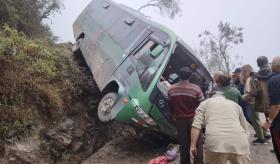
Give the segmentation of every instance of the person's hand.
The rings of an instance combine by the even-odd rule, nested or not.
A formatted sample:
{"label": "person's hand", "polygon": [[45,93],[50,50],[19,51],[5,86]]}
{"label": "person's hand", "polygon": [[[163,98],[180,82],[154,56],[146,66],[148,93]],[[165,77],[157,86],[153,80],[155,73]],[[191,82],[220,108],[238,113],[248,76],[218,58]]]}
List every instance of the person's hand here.
{"label": "person's hand", "polygon": [[173,114],[172,119],[174,121],[176,121],[176,118]]}
{"label": "person's hand", "polygon": [[263,125],[263,126],[265,129],[269,129],[271,125],[272,124],[268,121],[266,121]]}
{"label": "person's hand", "polygon": [[190,150],[190,154],[192,159],[195,159],[193,158],[197,156],[197,150],[196,145],[191,145]]}

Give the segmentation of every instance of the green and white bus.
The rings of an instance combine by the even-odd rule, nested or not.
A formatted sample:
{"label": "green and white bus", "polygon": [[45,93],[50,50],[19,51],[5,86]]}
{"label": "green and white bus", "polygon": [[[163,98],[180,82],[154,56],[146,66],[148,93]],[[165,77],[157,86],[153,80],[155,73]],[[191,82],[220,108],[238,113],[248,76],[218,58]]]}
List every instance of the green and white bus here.
{"label": "green and white bus", "polygon": [[128,124],[145,129],[155,130],[171,136],[176,136],[176,131],[168,105],[167,94],[168,87],[177,81],[178,77],[176,73],[181,67],[186,66],[191,67],[198,80],[199,78],[205,93],[212,82],[212,77],[200,61],[195,57],[193,52],[190,47],[177,37],[175,33],[165,27],[150,20],[141,14],[134,10],[121,4],[118,4],[110,0],[93,0],[82,12],[73,24],[74,35],[76,42],[73,47],[73,52],[81,52],[103,96],[98,106],[98,118],[103,122],[108,122],[112,120]]}

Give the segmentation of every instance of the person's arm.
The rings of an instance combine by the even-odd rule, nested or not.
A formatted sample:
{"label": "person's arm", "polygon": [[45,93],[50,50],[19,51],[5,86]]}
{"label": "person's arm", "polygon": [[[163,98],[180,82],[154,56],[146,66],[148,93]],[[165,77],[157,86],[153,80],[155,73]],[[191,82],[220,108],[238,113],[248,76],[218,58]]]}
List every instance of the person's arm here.
{"label": "person's arm", "polygon": [[259,94],[259,81],[257,79],[251,78],[250,83],[250,90],[249,94],[253,97],[257,97]]}
{"label": "person's arm", "polygon": [[255,81],[252,79],[251,78],[248,84],[246,81],[245,88],[245,92],[243,96],[242,95],[242,100],[248,102],[249,102],[255,97],[256,91]]}
{"label": "person's arm", "polygon": [[247,122],[242,110],[242,109],[238,104],[238,107],[237,107],[239,111],[239,117],[240,123],[243,128],[244,129],[246,134],[249,134],[250,133],[248,129]]}
{"label": "person's arm", "polygon": [[271,125],[271,124],[275,118],[279,113],[280,109],[280,105],[271,105],[269,113],[269,117],[268,115],[267,120],[264,125],[265,128],[269,128]]}
{"label": "person's arm", "polygon": [[237,88],[236,91],[237,89],[238,99],[238,104],[241,105],[242,103],[242,96],[239,90]]}
{"label": "person's arm", "polygon": [[170,110],[171,114],[171,119],[174,121],[176,121],[175,113],[173,107],[172,106],[172,102],[170,93],[171,87],[168,89],[167,96],[168,94],[168,106]]}
{"label": "person's arm", "polygon": [[201,129],[195,128],[197,127],[192,127],[191,132],[191,142],[190,153],[192,157],[197,156],[197,150],[196,145],[200,132]]}
{"label": "person's arm", "polygon": [[206,104],[205,106],[206,101],[202,102],[196,110],[196,113],[194,118],[193,121],[191,132],[191,145],[190,152],[191,156],[196,156],[197,154],[197,150],[196,145],[200,131],[205,122],[205,110]]}
{"label": "person's arm", "polygon": [[271,106],[269,112],[269,116],[267,117],[267,121],[264,126],[267,128],[269,128],[270,127],[272,122],[279,113],[280,109],[280,101],[279,92],[276,91],[279,91],[279,86],[280,88],[279,84],[280,85],[278,81],[270,81],[272,82],[268,82],[268,89],[270,101]]}
{"label": "person's arm", "polygon": [[271,107],[269,113],[268,119],[271,121],[273,121],[275,118],[279,113],[280,109],[280,105],[271,105]]}
{"label": "person's arm", "polygon": [[204,99],[204,95],[202,91],[201,90],[200,88],[199,91],[197,95],[197,98],[199,102],[202,102]]}

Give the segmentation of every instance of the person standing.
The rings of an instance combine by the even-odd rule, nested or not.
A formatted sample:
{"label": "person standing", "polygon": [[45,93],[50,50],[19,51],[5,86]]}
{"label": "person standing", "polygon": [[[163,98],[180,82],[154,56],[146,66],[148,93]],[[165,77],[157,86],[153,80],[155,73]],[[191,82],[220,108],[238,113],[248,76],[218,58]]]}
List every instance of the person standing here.
{"label": "person standing", "polygon": [[257,88],[253,86],[255,85],[254,80],[252,80],[254,72],[253,73],[253,69],[251,65],[247,64],[248,65],[244,65],[241,69],[241,74],[243,77],[245,81],[244,94],[242,97],[243,100],[249,103],[248,108],[250,108],[252,112],[252,123],[254,130],[255,130],[257,139],[252,142],[254,144],[267,144],[267,142],[265,138],[264,137],[264,132],[262,127],[262,123],[259,118],[259,114],[256,112],[255,105],[255,97],[254,92],[255,92],[254,88]]}
{"label": "person standing", "polygon": [[196,145],[198,137],[202,127],[206,125],[205,142],[205,164],[226,164],[227,160],[231,161],[232,164],[250,164],[251,162],[249,144],[247,133],[247,122],[243,114],[241,107],[237,104],[225,98],[222,92],[217,92],[215,95],[201,103],[196,110],[196,114],[194,118],[191,133],[191,148],[190,152],[193,156],[197,156],[197,149]]}
{"label": "person standing", "polygon": [[[269,104],[269,97],[268,92],[267,83],[269,79],[272,75],[272,73],[271,69],[269,65],[268,58],[265,56],[261,56],[257,58],[257,64],[259,68],[259,71],[253,75],[251,86],[252,88],[252,93],[251,93],[255,98],[255,105],[254,105],[256,113],[257,112],[264,113],[266,117],[268,116]],[[265,139],[270,139],[271,137],[267,129],[263,129]]]}
{"label": "person standing", "polygon": [[[241,68],[236,68],[234,72],[233,73],[233,86],[239,90],[242,96],[244,93],[244,84],[245,82],[241,80]],[[247,102],[241,99],[239,103],[239,104],[242,108],[244,115],[247,121],[252,125],[252,111],[250,107],[250,104]]]}
{"label": "person standing", "polygon": [[280,162],[280,56],[277,56],[276,58],[275,56],[272,62],[272,70],[274,74],[273,75],[269,80],[268,83],[268,90],[270,102],[270,109],[269,114],[267,118],[267,121],[265,125],[266,127],[270,127],[271,134],[274,148],[274,151],[277,157],[279,164]]}
{"label": "person standing", "polygon": [[235,72],[232,72],[233,76],[232,74],[233,79],[232,77],[233,83],[233,87],[237,88],[240,92],[242,95],[244,91],[244,86],[241,82],[240,78],[241,68],[237,68],[233,71]]}
{"label": "person standing", "polygon": [[[195,116],[195,110],[204,98],[203,94],[200,88],[196,85],[189,82],[189,78],[191,77],[192,71],[189,67],[182,67],[178,73],[180,80],[179,82],[171,86],[168,92],[169,103],[171,108],[172,115],[176,122],[176,126],[178,134],[177,135],[180,146],[180,160],[181,164],[191,164],[190,153],[189,155],[190,145],[190,140],[191,142],[190,135],[191,130],[194,114]],[[194,160],[194,164],[204,164],[203,157],[203,138],[201,133],[197,143],[198,150],[198,154]]]}
{"label": "person standing", "polygon": [[221,71],[218,71],[213,74],[214,90],[215,89],[218,87],[217,84],[218,79],[220,75],[224,75],[225,74]]}
{"label": "person standing", "polygon": [[267,115],[269,108],[269,98],[267,86],[267,83],[269,79],[272,75],[272,71],[270,67],[268,62],[268,58],[264,56],[260,56],[257,60],[257,64],[259,68],[259,71],[254,75],[256,80],[256,86],[259,87],[255,89],[255,93],[254,94],[256,98],[256,111],[264,113]]}

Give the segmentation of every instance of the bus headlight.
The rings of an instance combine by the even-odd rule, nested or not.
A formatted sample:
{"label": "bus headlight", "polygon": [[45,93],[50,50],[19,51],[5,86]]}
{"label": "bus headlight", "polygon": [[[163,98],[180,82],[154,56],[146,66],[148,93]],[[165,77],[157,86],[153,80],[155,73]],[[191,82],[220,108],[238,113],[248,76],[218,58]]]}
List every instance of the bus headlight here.
{"label": "bus headlight", "polygon": [[152,126],[156,126],[156,122],[148,115],[144,112],[144,111],[140,106],[136,106],[135,108],[136,112],[139,116],[139,117],[145,121],[145,123],[146,123]]}

